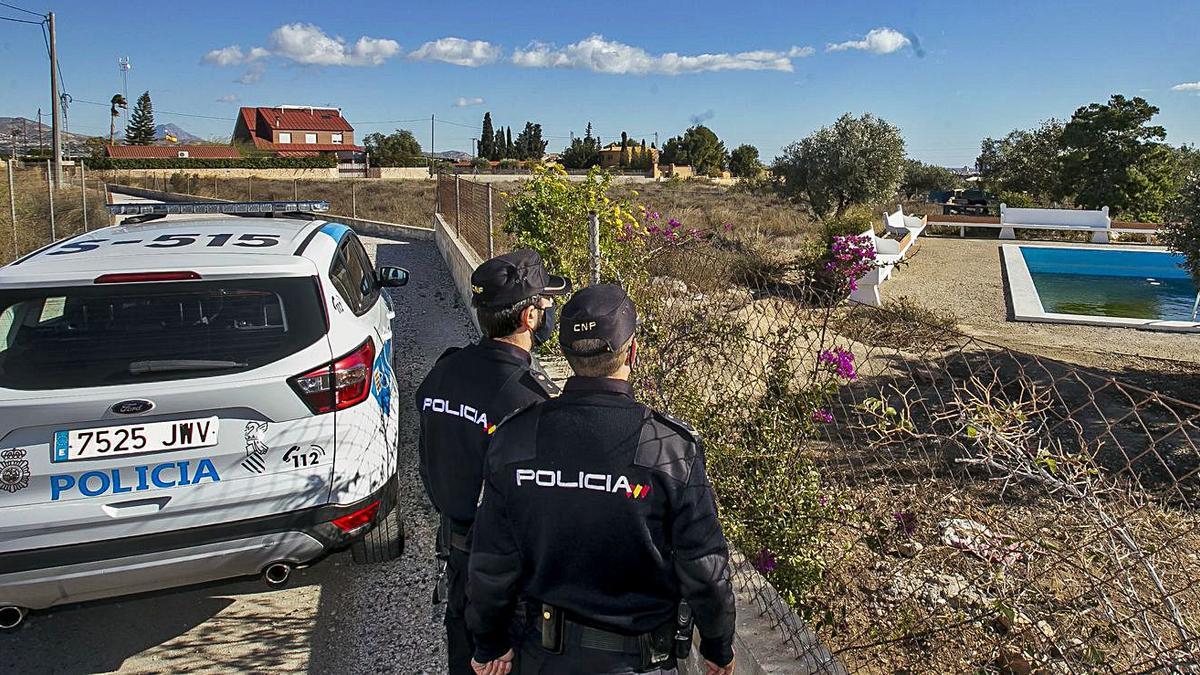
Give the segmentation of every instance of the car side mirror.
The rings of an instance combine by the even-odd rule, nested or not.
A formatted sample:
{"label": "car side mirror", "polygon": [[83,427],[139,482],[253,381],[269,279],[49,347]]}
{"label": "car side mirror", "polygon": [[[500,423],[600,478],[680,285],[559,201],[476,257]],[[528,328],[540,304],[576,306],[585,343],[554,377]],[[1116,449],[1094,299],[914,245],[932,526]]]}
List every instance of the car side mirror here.
{"label": "car side mirror", "polygon": [[381,287],[401,287],[407,285],[409,278],[409,273],[406,269],[390,266],[380,266],[378,273],[379,282]]}

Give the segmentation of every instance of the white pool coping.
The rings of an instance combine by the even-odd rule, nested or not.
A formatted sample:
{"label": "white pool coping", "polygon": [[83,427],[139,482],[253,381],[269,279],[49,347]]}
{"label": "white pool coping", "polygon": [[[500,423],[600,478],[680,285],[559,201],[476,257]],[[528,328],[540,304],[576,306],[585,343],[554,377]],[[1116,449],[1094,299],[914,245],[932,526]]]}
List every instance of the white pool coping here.
{"label": "white pool coping", "polygon": [[1200,322],[1155,320],[1046,312],[1043,306],[1020,248],[1080,248],[1089,249],[1167,252],[1163,247],[1098,245],[1074,244],[1070,246],[1023,244],[1005,244],[1001,246],[1013,310],[1014,320],[1044,323],[1085,325],[1105,327],[1118,327],[1165,332],[1200,333]]}

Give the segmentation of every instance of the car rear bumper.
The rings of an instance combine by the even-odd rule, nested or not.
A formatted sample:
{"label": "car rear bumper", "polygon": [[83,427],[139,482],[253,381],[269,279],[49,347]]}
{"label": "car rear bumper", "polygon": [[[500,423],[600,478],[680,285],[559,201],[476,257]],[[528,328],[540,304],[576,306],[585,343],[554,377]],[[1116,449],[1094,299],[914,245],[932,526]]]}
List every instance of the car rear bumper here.
{"label": "car rear bumper", "polygon": [[396,480],[388,480],[380,490],[366,498],[347,505],[329,505],[259,518],[112,540],[0,554],[0,604],[35,609],[259,574],[271,563],[284,562],[297,566],[308,565],[332,550],[343,548],[371,528],[365,527],[347,535],[330,522],[337,518],[353,513],[377,501],[381,503],[375,523],[396,504]]}

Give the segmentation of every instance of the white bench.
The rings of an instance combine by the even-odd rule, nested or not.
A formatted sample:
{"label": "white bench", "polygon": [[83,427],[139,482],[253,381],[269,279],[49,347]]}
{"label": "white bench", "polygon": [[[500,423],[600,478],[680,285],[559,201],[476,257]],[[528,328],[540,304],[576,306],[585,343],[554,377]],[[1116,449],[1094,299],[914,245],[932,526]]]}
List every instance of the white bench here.
{"label": "white bench", "polygon": [[1015,239],[1015,229],[1073,230],[1091,232],[1091,243],[1110,243],[1111,222],[1107,205],[1099,210],[1011,208],[1002,203],[1000,207],[1000,239]]}
{"label": "white bench", "polygon": [[876,266],[857,281],[857,288],[851,292],[849,297],[852,301],[876,307],[882,306],[879,285],[888,280],[897,264],[902,261],[927,225],[925,216],[908,216],[903,213],[902,207],[898,207],[897,211],[891,214],[883,213],[885,230],[895,238],[876,237],[873,227],[861,233],[859,237],[870,237],[873,242],[876,253]]}

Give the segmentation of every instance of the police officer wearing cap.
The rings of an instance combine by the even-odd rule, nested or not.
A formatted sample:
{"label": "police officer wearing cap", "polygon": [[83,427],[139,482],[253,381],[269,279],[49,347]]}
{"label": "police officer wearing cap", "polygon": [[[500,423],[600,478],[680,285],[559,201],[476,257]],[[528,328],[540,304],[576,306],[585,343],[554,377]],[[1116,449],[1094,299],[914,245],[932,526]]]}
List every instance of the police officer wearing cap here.
{"label": "police officer wearing cap", "polygon": [[543,373],[531,370],[531,349],[553,335],[553,297],[570,291],[565,279],[547,274],[539,255],[531,250],[519,250],[486,261],[471,274],[472,304],[484,336],[478,343],[444,352],[416,391],[416,403],[420,418],[419,471],[429,498],[443,519],[439,539],[439,555],[445,562],[445,620],[450,674],[472,673],[469,663],[475,646],[464,620],[470,535],[481,489],[485,450],[496,423],[514,410],[546,399],[558,390]]}
{"label": "police officer wearing cap", "polygon": [[[472,667],[481,675],[508,673],[626,673],[669,672],[690,648],[693,618],[708,673],[732,674],[735,612],[726,541],[721,531],[701,443],[690,426],[638,403],[628,380],[636,355],[636,308],[619,285],[596,285],[581,290],[562,307],[559,341],[575,375],[567,380],[561,396],[520,410],[500,423],[489,447],[482,500],[477,513],[470,565],[467,620],[476,637]],[[520,599],[529,611],[519,655],[515,655],[508,628]]]}

